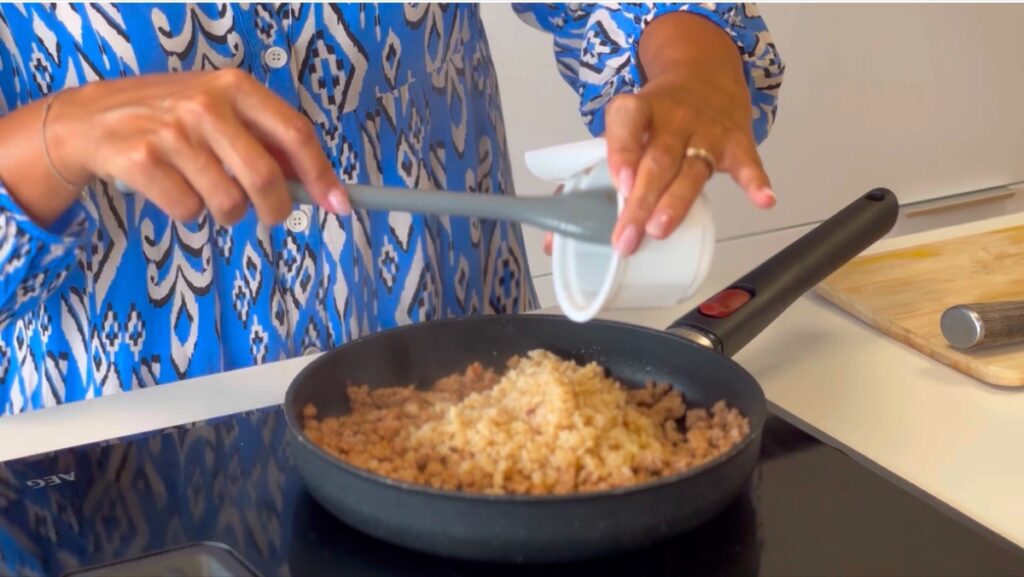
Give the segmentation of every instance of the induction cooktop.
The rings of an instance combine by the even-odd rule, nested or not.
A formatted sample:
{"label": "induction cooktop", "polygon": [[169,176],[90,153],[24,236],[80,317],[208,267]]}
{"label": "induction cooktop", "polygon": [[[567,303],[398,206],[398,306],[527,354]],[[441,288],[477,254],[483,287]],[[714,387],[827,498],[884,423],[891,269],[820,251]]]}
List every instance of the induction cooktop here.
{"label": "induction cooktop", "polygon": [[309,495],[290,464],[284,415],[279,406],[0,463],[0,574],[74,576],[214,576],[221,577],[335,575],[342,576],[451,576],[559,575],[717,576],[727,575],[1024,575],[1024,550],[949,515],[774,416],[765,425],[761,459],[746,491],[725,511],[701,527],[673,539],[630,554],[578,563],[543,566],[491,565],[448,560],[402,549],[359,533],[331,516]]}

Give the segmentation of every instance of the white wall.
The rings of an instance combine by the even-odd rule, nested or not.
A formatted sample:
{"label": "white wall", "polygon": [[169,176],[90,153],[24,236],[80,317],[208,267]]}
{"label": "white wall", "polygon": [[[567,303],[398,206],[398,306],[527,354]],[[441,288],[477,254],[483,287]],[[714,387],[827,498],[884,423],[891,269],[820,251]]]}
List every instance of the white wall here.
{"label": "white wall", "polygon": [[[862,192],[879,185],[891,187],[905,203],[1024,180],[1024,64],[1018,42],[1024,22],[1024,5],[867,4],[853,5],[797,4],[760,4],[760,8],[788,65],[776,127],[761,151],[781,202],[768,213],[751,208],[727,178],[719,175],[707,188],[715,207],[720,239],[822,220]],[[576,110],[576,97],[555,72],[549,36],[523,24],[507,4],[483,5],[482,11],[498,72],[516,188],[520,194],[546,194],[550,188],[532,177],[521,160],[525,150],[588,137]],[[541,252],[539,235],[530,230],[530,257],[535,276],[548,274],[551,266]]]}

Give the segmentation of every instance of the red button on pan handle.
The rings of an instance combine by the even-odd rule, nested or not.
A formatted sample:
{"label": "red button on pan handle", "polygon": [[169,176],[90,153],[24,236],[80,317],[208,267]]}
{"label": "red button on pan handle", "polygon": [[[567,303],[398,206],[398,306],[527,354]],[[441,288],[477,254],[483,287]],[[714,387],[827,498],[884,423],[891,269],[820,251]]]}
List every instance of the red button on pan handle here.
{"label": "red button on pan handle", "polygon": [[706,316],[714,318],[723,318],[728,316],[737,310],[749,301],[752,297],[751,293],[741,288],[731,288],[722,291],[699,306],[700,313]]}

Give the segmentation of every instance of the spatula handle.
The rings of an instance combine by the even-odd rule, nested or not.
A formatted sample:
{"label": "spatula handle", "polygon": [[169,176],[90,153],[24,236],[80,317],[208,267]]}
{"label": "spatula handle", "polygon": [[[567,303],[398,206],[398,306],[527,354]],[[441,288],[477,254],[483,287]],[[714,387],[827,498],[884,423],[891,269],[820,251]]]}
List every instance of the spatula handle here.
{"label": "spatula handle", "polygon": [[[346,184],[346,189],[353,207],[362,210],[399,211],[423,214],[471,217],[518,222],[595,244],[608,244],[617,216],[614,209],[614,190],[594,191],[593,195],[600,194],[613,199],[605,203],[612,208],[608,210],[599,202],[593,202],[578,195],[565,195],[538,197],[521,197],[506,195],[477,194],[366,185]],[[313,200],[303,185],[297,181],[287,181],[290,198],[298,204],[313,204]],[[118,180],[114,185],[124,194],[135,193],[126,185]]]}
{"label": "spatula handle", "polygon": [[950,346],[962,350],[1002,345],[1024,341],[1024,300],[1012,301],[963,304],[948,308],[940,317],[940,326],[943,334]]}
{"label": "spatula handle", "polygon": [[[569,196],[521,197],[501,195],[462,193],[444,191],[350,184],[345,185],[353,207],[364,210],[398,211],[425,214],[484,218],[519,222],[589,242],[605,244],[609,242],[616,215],[614,211],[586,210],[589,206],[579,197]],[[290,181],[288,185],[290,194],[296,202],[305,203],[313,202],[300,182]],[[594,192],[594,194],[611,194],[614,199],[614,191]]]}

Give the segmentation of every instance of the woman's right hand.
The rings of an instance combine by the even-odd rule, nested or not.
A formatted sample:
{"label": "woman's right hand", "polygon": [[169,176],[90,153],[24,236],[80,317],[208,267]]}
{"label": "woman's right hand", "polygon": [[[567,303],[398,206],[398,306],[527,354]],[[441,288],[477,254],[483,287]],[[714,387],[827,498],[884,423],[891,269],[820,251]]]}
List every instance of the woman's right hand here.
{"label": "woman's right hand", "polygon": [[231,224],[243,217],[251,203],[261,221],[270,224],[282,222],[293,208],[286,186],[286,176],[299,179],[316,202],[334,213],[345,214],[350,210],[346,192],[325,156],[310,120],[242,70],[229,70],[150,75],[90,84],[64,92],[53,103],[46,129],[46,139],[55,167],[65,179],[83,186],[95,178],[121,182],[146,197],[175,220],[194,220],[205,208],[220,224]]}

